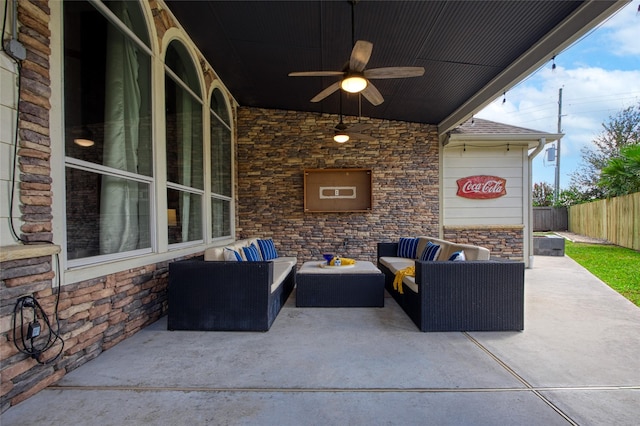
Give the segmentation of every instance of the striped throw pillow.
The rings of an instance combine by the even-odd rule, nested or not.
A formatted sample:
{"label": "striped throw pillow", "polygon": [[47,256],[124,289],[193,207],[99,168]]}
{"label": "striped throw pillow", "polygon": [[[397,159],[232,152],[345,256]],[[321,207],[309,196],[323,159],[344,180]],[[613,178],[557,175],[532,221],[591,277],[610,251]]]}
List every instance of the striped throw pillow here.
{"label": "striped throw pillow", "polygon": [[459,251],[453,253],[448,260],[451,261],[465,261],[466,259],[465,255],[463,251]]}
{"label": "striped throw pillow", "polygon": [[272,239],[267,239],[263,240],[259,239],[257,241],[262,255],[262,259],[266,261],[278,258],[278,255],[274,243]]}
{"label": "striped throw pillow", "polygon": [[407,238],[401,237],[399,243],[398,247],[397,256],[400,257],[412,259],[417,259],[417,252],[418,238]]}
{"label": "striped throw pillow", "polygon": [[435,261],[437,258],[441,248],[441,245],[433,244],[430,240],[420,257],[420,260],[425,261]]}
{"label": "striped throw pillow", "polygon": [[227,261],[243,261],[243,260],[240,254],[236,251],[232,249],[225,247],[224,250],[224,259]]}
{"label": "striped throw pillow", "polygon": [[250,246],[242,248],[247,261],[261,261],[260,255],[256,246],[252,244]]}

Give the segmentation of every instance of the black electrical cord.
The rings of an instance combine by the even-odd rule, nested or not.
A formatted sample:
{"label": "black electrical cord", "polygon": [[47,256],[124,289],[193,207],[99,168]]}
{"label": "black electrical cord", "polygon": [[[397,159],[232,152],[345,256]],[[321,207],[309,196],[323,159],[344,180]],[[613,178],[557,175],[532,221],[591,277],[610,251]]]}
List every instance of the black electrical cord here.
{"label": "black electrical cord", "polygon": [[[8,11],[8,1],[5,1],[3,16],[2,31],[2,37],[4,37],[6,27],[6,23]],[[0,46],[0,47],[3,51],[5,50],[4,45],[4,40],[2,40],[2,46]]]}
{"label": "black electrical cord", "polygon": [[[9,198],[9,210],[8,215],[10,232],[15,240],[23,243],[27,243],[27,241],[23,240],[16,232],[14,224],[13,211],[15,195],[16,169],[18,145],[18,131],[20,110],[19,109],[19,102],[17,102],[15,124],[13,139],[13,144],[14,150],[12,160],[12,168],[10,184]],[[17,94],[19,99],[21,88],[21,61],[5,49],[4,40],[2,40],[2,49],[7,55],[13,59],[17,67],[17,81],[18,79]],[[8,14],[8,1],[6,1],[3,14],[2,33],[4,36]]]}
{"label": "black electrical cord", "polygon": [[[17,67],[17,92],[18,100],[16,103],[16,113],[13,140],[13,151],[11,173],[9,197],[9,210],[8,215],[10,232],[15,240],[24,244],[37,243],[41,243],[54,244],[49,240],[34,240],[28,241],[23,239],[17,234],[14,223],[13,211],[15,198],[16,168],[17,164],[18,150],[19,125],[20,121],[20,104],[19,100],[22,86],[22,61],[4,48],[4,40],[3,39],[2,50],[13,59]],[[7,15],[7,9],[8,1],[6,1],[3,15],[2,32],[3,36],[6,27]]]}
{"label": "black electrical cord", "polygon": [[[58,313],[60,294],[60,278],[59,274],[60,266],[58,254],[55,254],[56,264],[56,277],[57,287],[54,314],[56,329],[53,329],[48,317],[34,296],[23,296],[18,299],[14,308],[13,319],[13,338],[16,348],[22,353],[31,356],[40,364],[48,364],[53,362],[62,354],[64,347],[64,341],[60,335],[60,326]],[[10,232],[15,240],[24,244],[39,243],[54,244],[50,241],[44,240],[26,241],[17,234],[13,221],[13,210],[15,195],[16,169],[18,152],[18,146],[20,107],[19,99],[21,90],[22,76],[22,61],[5,48],[4,39],[0,44],[2,51],[12,58],[17,67],[17,91],[18,101],[16,105],[15,129],[13,137],[13,143],[14,147],[10,185],[10,195],[8,216]],[[42,354],[53,347],[59,339],[61,343],[59,352],[52,358],[46,361],[41,360]],[[4,37],[8,13],[8,1],[5,0],[2,23],[2,36]],[[25,324],[25,310],[32,310],[32,320]],[[43,328],[37,318],[43,319],[47,332],[47,339],[42,336]],[[20,339],[17,338],[17,318],[20,314]]]}
{"label": "black electrical cord", "polygon": [[[15,195],[16,169],[18,146],[18,138],[19,116],[20,113],[19,108],[19,101],[16,110],[15,130],[14,137],[14,149],[12,161],[12,167],[10,184],[11,186],[10,190],[9,211],[9,223],[10,231],[15,240],[24,243],[29,243],[22,239],[16,232],[14,224],[13,211]],[[17,73],[18,83],[17,87],[19,96],[21,88],[21,63],[16,60],[18,71]],[[33,241],[36,242],[43,242],[50,243],[49,241]]]}
{"label": "black electrical cord", "polygon": [[[23,296],[18,299],[14,307],[13,320],[13,340],[16,347],[20,352],[33,358],[40,364],[49,364],[57,360],[64,350],[64,341],[60,335],[60,325],[58,315],[58,310],[60,294],[60,287],[58,284],[54,311],[55,331],[47,315],[35,296],[31,295]],[[55,356],[47,360],[42,360],[42,355],[56,344],[60,340],[60,348]],[[39,319],[44,322],[44,326],[40,323]],[[32,315],[27,315],[30,309]],[[18,325],[18,315],[21,319]],[[21,332],[18,337],[18,330]],[[43,333],[46,332],[46,338]],[[58,261],[57,255],[55,260]]]}

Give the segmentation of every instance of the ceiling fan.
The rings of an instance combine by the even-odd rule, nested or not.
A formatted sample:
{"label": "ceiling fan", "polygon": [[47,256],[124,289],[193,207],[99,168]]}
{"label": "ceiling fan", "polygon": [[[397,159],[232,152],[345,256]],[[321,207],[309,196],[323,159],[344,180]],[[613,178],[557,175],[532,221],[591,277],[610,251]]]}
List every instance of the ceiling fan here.
{"label": "ceiling fan", "polygon": [[371,141],[376,140],[372,136],[360,133],[365,130],[369,129],[372,125],[361,123],[354,124],[349,127],[343,122],[342,107],[342,95],[340,92],[340,100],[339,123],[332,129],[334,141],[338,143],[344,143],[350,140],[351,138],[360,140]]}
{"label": "ceiling fan", "polygon": [[[313,98],[310,102],[319,102],[339,89],[352,93],[361,93],[372,105],[377,106],[385,101],[379,90],[368,80],[375,79],[383,79],[417,77],[422,76],[425,71],[423,67],[390,67],[366,69],[372,53],[373,45],[370,41],[359,40],[354,43],[350,58],[341,71],[312,71],[292,72],[287,75],[296,77],[303,76],[342,76],[341,80],[336,82],[324,89]],[[352,43],[355,39],[354,24],[354,10],[357,0],[352,0]]]}
{"label": "ceiling fan", "polygon": [[333,128],[334,135],[333,138],[335,142],[341,143],[345,143],[351,139],[356,139],[368,141],[372,141],[376,139],[369,135],[359,133],[370,128],[371,126],[367,124],[358,123],[354,125],[349,126],[345,125],[343,121],[341,115],[339,123]]}

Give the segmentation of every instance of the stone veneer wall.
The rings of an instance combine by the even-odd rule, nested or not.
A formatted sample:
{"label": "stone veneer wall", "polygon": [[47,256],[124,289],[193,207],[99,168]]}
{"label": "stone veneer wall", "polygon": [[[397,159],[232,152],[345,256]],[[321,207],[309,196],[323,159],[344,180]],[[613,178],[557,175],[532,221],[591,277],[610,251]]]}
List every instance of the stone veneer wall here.
{"label": "stone veneer wall", "polygon": [[25,46],[27,53],[26,59],[21,63],[21,82],[19,106],[19,140],[18,161],[20,172],[20,207],[22,224],[20,228],[20,237],[24,242],[53,241],[52,226],[52,215],[51,168],[50,164],[51,148],[49,126],[49,111],[51,107],[49,99],[51,94],[49,68],[50,45],[49,14],[48,1],[20,0],[18,6],[18,18],[20,23],[18,39]]}
{"label": "stone veneer wall", "polygon": [[[13,312],[18,298],[25,295],[34,295],[52,322],[55,318],[54,314],[57,286],[53,257],[59,250],[58,245],[30,243],[53,242],[52,223],[52,201],[54,196],[51,185],[50,95],[50,12],[48,0],[18,0],[18,40],[26,47],[27,57],[21,64],[21,87],[19,95],[19,142],[18,149],[20,218],[22,222],[18,231],[22,243],[0,248],[0,353],[1,363],[0,412],[24,400],[63,377],[66,373],[94,358],[107,349],[130,336],[166,313],[167,306],[166,295],[168,262],[155,263],[129,270],[119,271],[93,279],[61,286],[58,313],[61,335],[64,341],[64,351],[58,359],[47,365],[38,364],[35,360],[19,352],[13,341]],[[149,0],[159,39],[168,28],[175,25],[165,10],[158,7],[156,0]],[[205,80],[209,86],[215,77],[207,64],[201,61],[205,74]],[[60,346],[55,346],[43,355],[42,360],[47,361],[58,352]],[[43,335],[49,331],[43,326]]]}
{"label": "stone veneer wall", "polygon": [[491,225],[475,226],[472,225],[468,226],[445,226],[443,230],[444,239],[460,243],[477,245],[488,248],[491,252],[491,256],[520,261],[524,260],[524,227],[512,225],[499,226]]}
{"label": "stone veneer wall", "polygon": [[[401,236],[438,235],[439,204],[438,199],[438,138],[436,126],[421,124],[369,119],[363,121],[373,126],[367,133],[375,137],[375,141],[362,141],[352,140],[344,144],[334,143],[330,130],[338,123],[338,117],[334,115],[241,107],[238,111],[237,132],[238,238],[254,236],[273,237],[280,254],[297,254],[299,262],[322,258],[322,252],[331,252],[364,260],[376,261],[376,242],[396,240]],[[373,207],[370,213],[304,213],[303,208],[303,170],[322,168],[371,168],[373,173]],[[354,117],[347,117],[347,124],[356,121]]]}
{"label": "stone veneer wall", "polygon": [[[34,295],[53,323],[57,290],[57,286],[52,286],[55,274],[51,267],[51,255],[32,257],[34,255],[13,256],[11,251],[4,251],[0,264],[0,354],[2,359],[0,405],[2,411],[28,398],[61,378],[68,372],[96,357],[101,353],[157,320],[167,312],[166,292],[168,272],[168,261],[119,272],[89,280],[61,286],[58,310],[60,333],[64,341],[64,351],[60,357],[49,365],[40,365],[32,358],[19,352],[13,341],[13,312],[17,299],[24,295]],[[43,361],[51,360],[59,351],[59,343],[41,356]],[[49,332],[41,320],[43,336]],[[20,250],[32,252],[36,250],[29,247]],[[46,246],[45,250],[54,247]]]}

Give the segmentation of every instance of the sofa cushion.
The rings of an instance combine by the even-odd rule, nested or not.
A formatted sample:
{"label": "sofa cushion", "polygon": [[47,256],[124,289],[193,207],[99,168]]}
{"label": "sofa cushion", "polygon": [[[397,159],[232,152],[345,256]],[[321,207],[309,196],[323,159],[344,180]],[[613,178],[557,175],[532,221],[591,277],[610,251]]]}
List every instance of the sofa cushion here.
{"label": "sofa cushion", "polygon": [[223,247],[213,247],[205,250],[204,255],[204,260],[207,261],[222,261],[226,260],[225,257],[225,248]]}
{"label": "sofa cushion", "polygon": [[489,260],[490,256],[490,251],[486,248],[469,244],[461,244],[426,236],[419,236],[418,252],[422,253],[428,242],[440,245],[441,249],[436,260],[441,261],[446,261],[450,258],[452,254],[458,251],[464,251],[466,260]]}
{"label": "sofa cushion", "polygon": [[272,239],[258,239],[257,241],[263,260],[271,260],[279,257],[275,247],[274,243]]}
{"label": "sofa cushion", "polygon": [[403,291],[411,290],[415,293],[419,293],[418,286],[415,280],[415,276],[405,276],[403,279]]}
{"label": "sofa cushion", "polygon": [[[401,257],[393,257],[380,257],[379,259],[380,263],[386,267],[395,275],[398,271],[406,268],[415,265],[415,260]],[[415,280],[415,276],[405,276],[403,279],[403,289],[405,292],[407,288],[411,289],[414,293],[418,293],[418,287]]]}
{"label": "sofa cushion", "polygon": [[280,258],[272,260],[273,264],[273,282],[270,289],[271,293],[277,290],[277,289],[284,281],[293,267],[296,265],[297,261],[296,257],[280,257]]}
{"label": "sofa cushion", "polygon": [[242,260],[246,260],[242,248],[247,247],[253,242],[254,242],[257,248],[257,239],[246,239],[242,240],[238,240],[232,243],[225,246],[216,247],[212,247],[205,250],[204,255],[204,261],[225,261],[224,253],[224,249],[227,248],[236,251],[240,254]]}
{"label": "sofa cushion", "polygon": [[380,263],[386,267],[394,274],[398,271],[406,268],[410,266],[415,266],[415,260],[402,257],[391,257],[393,256],[385,257],[387,256],[379,258]]}
{"label": "sofa cushion", "polygon": [[399,241],[397,253],[398,257],[402,257],[412,259],[417,259],[417,252],[418,238],[407,238],[401,237]]}
{"label": "sofa cushion", "polygon": [[420,260],[425,261],[435,261],[438,257],[439,253],[441,250],[441,245],[435,244],[429,241],[426,246],[424,250],[420,256]]}
{"label": "sofa cushion", "polygon": [[297,261],[297,258],[293,256],[283,256],[270,260],[275,263],[273,264],[282,263],[287,263],[293,265],[291,266],[296,265]]}
{"label": "sofa cushion", "polygon": [[439,260],[448,260],[454,253],[459,251],[463,252],[466,260],[489,260],[490,256],[490,252],[487,248],[466,244],[462,244],[450,243],[444,251],[439,255]]}

